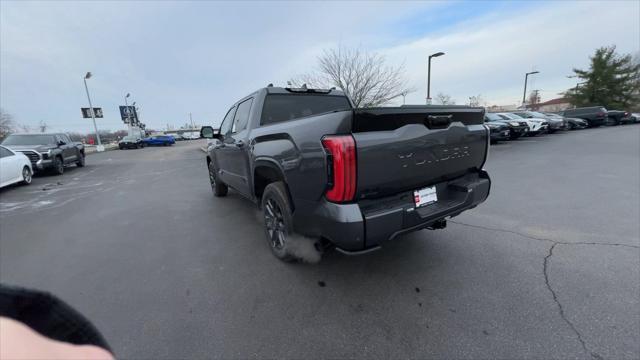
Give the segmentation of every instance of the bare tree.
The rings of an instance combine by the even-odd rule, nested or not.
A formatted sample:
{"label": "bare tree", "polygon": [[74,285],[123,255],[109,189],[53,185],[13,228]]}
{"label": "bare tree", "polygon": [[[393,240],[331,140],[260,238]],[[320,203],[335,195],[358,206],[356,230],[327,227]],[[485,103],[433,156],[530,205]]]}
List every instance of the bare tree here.
{"label": "bare tree", "polygon": [[450,95],[445,94],[441,92],[436,95],[436,103],[443,105],[455,105],[456,101],[452,99]]}
{"label": "bare tree", "polygon": [[291,82],[297,86],[305,85],[315,88],[325,88],[336,87],[342,89],[351,99],[356,107],[371,107],[383,105],[401,96],[405,96],[415,90],[405,87],[403,66],[395,67],[387,64],[385,57],[376,53],[370,53],[355,49],[348,49],[340,46],[336,49],[325,50],[322,55],[318,57],[318,71],[299,76]]}
{"label": "bare tree", "polygon": [[528,108],[537,110],[538,106],[537,104],[541,103],[541,98],[539,94],[539,90],[532,90],[530,94],[529,94],[527,106]]}
{"label": "bare tree", "polygon": [[24,133],[29,133],[33,130],[32,129],[29,125],[23,124],[17,124],[16,127],[17,127],[17,131]]}
{"label": "bare tree", "polygon": [[0,108],[0,139],[2,139],[14,131],[15,125],[13,118],[11,115]]}
{"label": "bare tree", "polygon": [[48,127],[47,123],[46,122],[41,120],[38,126],[38,128],[41,133],[45,133]]}
{"label": "bare tree", "polygon": [[476,107],[481,106],[486,103],[480,94],[476,95],[478,96],[473,96],[469,97],[469,106],[474,106]]}

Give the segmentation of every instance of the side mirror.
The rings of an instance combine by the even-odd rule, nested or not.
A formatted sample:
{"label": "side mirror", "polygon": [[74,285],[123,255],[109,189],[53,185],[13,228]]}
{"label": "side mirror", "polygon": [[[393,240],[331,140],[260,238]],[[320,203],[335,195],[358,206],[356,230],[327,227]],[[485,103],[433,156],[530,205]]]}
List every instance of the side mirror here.
{"label": "side mirror", "polygon": [[63,141],[61,140],[60,140],[59,140],[57,144],[59,145],[57,146],[62,146],[67,144]]}
{"label": "side mirror", "polygon": [[200,136],[201,138],[214,139],[221,139],[221,135],[216,133],[213,127],[209,126],[203,126],[200,131]]}

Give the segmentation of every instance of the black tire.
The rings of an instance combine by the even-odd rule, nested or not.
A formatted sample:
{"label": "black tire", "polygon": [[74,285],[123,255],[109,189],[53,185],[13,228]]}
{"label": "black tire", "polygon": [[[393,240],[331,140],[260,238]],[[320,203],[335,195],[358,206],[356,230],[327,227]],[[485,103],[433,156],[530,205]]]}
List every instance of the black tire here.
{"label": "black tire", "polygon": [[286,262],[292,262],[300,259],[291,252],[292,242],[296,240],[291,236],[293,233],[293,227],[292,212],[286,188],[283,182],[273,182],[266,187],[263,193],[261,205],[264,221],[265,235],[269,246],[273,254],[279,259]]}
{"label": "black tire", "polygon": [[32,178],[33,174],[31,170],[28,166],[24,166],[22,171],[23,181],[22,179],[22,184],[28,185],[32,182]]}
{"label": "black tire", "polygon": [[60,156],[56,156],[53,161],[53,165],[52,170],[54,174],[58,175],[62,175],[64,172],[64,163],[61,157]]}
{"label": "black tire", "polygon": [[78,161],[76,162],[76,166],[79,167],[84,167],[85,165],[85,155],[82,151],[81,153],[80,151]]}
{"label": "black tire", "polygon": [[228,191],[228,186],[221,181],[217,177],[217,173],[213,161],[211,161],[208,166],[210,183],[213,192],[216,197],[223,197],[227,195]]}

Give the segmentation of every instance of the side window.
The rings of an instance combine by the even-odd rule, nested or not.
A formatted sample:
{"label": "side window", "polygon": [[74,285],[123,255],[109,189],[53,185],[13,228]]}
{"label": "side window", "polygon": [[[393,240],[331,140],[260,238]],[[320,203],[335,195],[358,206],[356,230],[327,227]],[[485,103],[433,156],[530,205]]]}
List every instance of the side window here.
{"label": "side window", "polygon": [[68,135],[64,134],[62,136],[64,141],[66,142],[64,143],[70,144],[72,142]]}
{"label": "side window", "polygon": [[13,155],[13,153],[7,149],[3,147],[0,147],[0,158],[3,158],[8,157]]}
{"label": "side window", "polygon": [[228,112],[225,117],[221,125],[220,130],[220,134],[224,136],[229,136],[232,132],[232,126],[234,121],[233,120],[235,112],[236,107],[232,107]]}
{"label": "side window", "polygon": [[250,98],[239,104],[234,119],[234,123],[232,133],[236,133],[246,129],[248,122],[251,108],[253,100],[253,98]]}

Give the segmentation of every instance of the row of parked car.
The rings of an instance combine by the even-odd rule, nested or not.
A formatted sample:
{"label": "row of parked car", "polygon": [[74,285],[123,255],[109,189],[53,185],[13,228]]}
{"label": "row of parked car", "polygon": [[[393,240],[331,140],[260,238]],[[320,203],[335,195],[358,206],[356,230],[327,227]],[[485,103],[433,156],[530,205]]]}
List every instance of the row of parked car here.
{"label": "row of parked car", "polygon": [[169,135],[155,135],[144,138],[138,137],[140,136],[126,136],[119,141],[118,145],[120,150],[127,149],[136,149],[143,148],[147,146],[169,146],[175,144],[176,140],[173,136]]}
{"label": "row of parked car", "polygon": [[[66,133],[50,133],[48,134],[11,134],[0,143],[0,187],[18,183],[30,184],[34,173],[47,171],[59,175],[63,174],[66,166],[74,164],[82,168],[85,164],[85,151],[84,144],[72,141]],[[146,146],[169,146],[175,144],[176,140],[172,135],[155,135],[144,138],[137,136],[125,136],[118,144],[120,149],[131,148],[142,148]]]}
{"label": "row of parked car", "polygon": [[119,141],[119,149],[132,149],[143,148],[147,146],[169,146],[175,144],[176,141],[189,140],[195,140],[200,138],[198,133],[191,133],[163,135],[154,135],[144,138],[135,135],[131,136],[126,136]]}
{"label": "row of parked car", "polygon": [[544,133],[552,133],[563,130],[574,130],[605,125],[617,125],[633,123],[640,123],[640,114],[623,111],[608,111],[603,107],[598,106],[594,107],[588,107],[569,109],[557,113],[530,111],[524,111],[485,113],[485,122],[490,129],[492,142],[508,140],[514,140],[522,136],[535,136]]}
{"label": "row of parked car", "polygon": [[25,184],[31,183],[32,175],[36,172],[48,171],[60,175],[64,173],[65,166],[73,164],[79,167],[85,166],[85,149],[82,143],[72,141],[66,133],[52,133],[50,134],[12,134],[3,140],[0,146],[0,187],[21,182]]}

